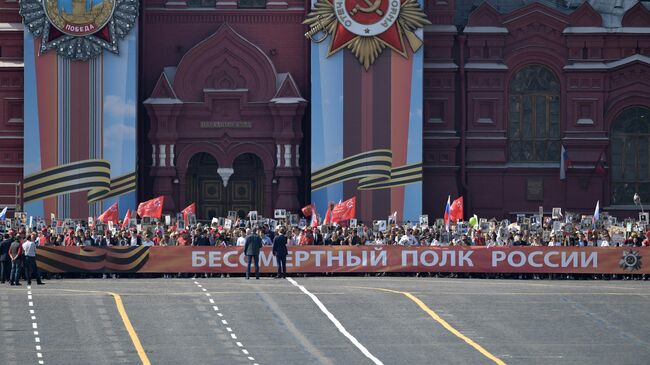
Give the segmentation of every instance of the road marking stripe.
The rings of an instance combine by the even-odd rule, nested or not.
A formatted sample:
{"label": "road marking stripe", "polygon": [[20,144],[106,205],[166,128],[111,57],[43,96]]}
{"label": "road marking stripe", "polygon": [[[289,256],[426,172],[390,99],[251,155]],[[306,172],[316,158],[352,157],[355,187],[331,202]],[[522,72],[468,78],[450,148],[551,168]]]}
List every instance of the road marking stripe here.
{"label": "road marking stripe", "polygon": [[317,306],[328,318],[343,335],[354,345],[368,358],[375,364],[380,365],[384,365],[381,361],[369,352],[366,347],[361,344],[357,339],[348,332],[345,328],[324,305],[315,295],[310,292],[303,286],[299,284],[291,278],[286,278],[290,283],[298,288],[305,294],[310,297]]}
{"label": "road marking stripe", "polygon": [[409,292],[405,292],[381,288],[359,287],[357,288],[369,289],[405,295],[414,302],[425,312],[432,318],[450,332],[465,342],[498,365],[507,365],[506,363],[466,336],[452,326],[426,305],[426,304]]}
{"label": "road marking stripe", "polygon": [[121,298],[119,294],[111,292],[107,292],[114,297],[114,299],[119,313],[122,319],[124,325],[128,332],[140,359],[143,365],[151,365],[150,361],[143,347],[142,346],[137,334],[131,323],[131,322],[127,314]]}

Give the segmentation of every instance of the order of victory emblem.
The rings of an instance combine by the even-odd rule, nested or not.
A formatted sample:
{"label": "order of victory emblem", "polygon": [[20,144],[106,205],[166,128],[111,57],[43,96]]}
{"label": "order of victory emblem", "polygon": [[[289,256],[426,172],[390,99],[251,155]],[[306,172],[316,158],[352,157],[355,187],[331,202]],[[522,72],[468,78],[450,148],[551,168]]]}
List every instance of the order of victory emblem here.
{"label": "order of victory emblem", "polygon": [[85,60],[97,57],[105,49],[114,53],[119,54],[118,41],[123,39],[134,26],[138,15],[139,0],[20,0],[20,13],[24,20],[25,26],[34,36],[42,39],[40,49],[41,54],[54,48],[60,56],[75,60]]}
{"label": "order of victory emblem", "polygon": [[[422,46],[422,42],[415,33],[416,30],[430,23],[417,0],[318,0],[303,23],[309,25],[310,30],[304,35],[315,42],[320,43],[330,35],[332,36],[328,56],[344,48],[349,48],[366,70],[370,67],[385,48],[389,48],[403,56],[408,58],[407,44],[414,53]],[[319,37],[317,36],[320,32],[324,33]]]}

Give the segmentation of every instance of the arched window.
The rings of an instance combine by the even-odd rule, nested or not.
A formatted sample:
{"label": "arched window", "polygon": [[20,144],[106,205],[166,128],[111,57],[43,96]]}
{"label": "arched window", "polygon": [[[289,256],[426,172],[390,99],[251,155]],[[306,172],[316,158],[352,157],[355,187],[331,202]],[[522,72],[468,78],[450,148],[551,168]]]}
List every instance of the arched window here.
{"label": "arched window", "polygon": [[510,161],[517,162],[556,162],[560,160],[561,143],[560,138],[560,82],[553,72],[541,65],[528,65],[523,68],[514,76],[509,85],[509,151]]}
{"label": "arched window", "polygon": [[642,202],[646,203],[650,202],[650,121],[650,108],[642,107],[633,107],[625,110],[617,117],[612,127],[611,142],[611,180],[612,204],[625,205],[632,205],[635,192],[639,194]]}

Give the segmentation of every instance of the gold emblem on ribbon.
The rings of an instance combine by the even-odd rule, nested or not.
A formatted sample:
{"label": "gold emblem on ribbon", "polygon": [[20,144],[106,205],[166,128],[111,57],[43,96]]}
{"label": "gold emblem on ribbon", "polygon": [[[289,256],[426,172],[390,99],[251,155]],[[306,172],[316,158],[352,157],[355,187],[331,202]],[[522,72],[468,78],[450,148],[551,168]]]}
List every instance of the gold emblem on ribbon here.
{"label": "gold emblem on ribbon", "polygon": [[417,0],[318,0],[304,22],[311,28],[304,36],[317,43],[321,43],[331,34],[332,40],[329,48],[328,57],[344,48],[349,48],[367,71],[381,53],[386,46],[406,58],[409,54],[407,44],[413,53],[417,52],[423,44],[421,39],[415,34],[416,30],[430,23]]}

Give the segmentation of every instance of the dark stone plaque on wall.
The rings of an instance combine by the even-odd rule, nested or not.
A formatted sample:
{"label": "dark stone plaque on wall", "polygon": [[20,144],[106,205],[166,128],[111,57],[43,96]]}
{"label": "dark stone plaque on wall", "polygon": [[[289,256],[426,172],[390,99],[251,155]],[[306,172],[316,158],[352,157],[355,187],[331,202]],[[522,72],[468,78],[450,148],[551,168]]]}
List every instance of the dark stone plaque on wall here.
{"label": "dark stone plaque on wall", "polygon": [[527,201],[543,201],[543,178],[527,178]]}

